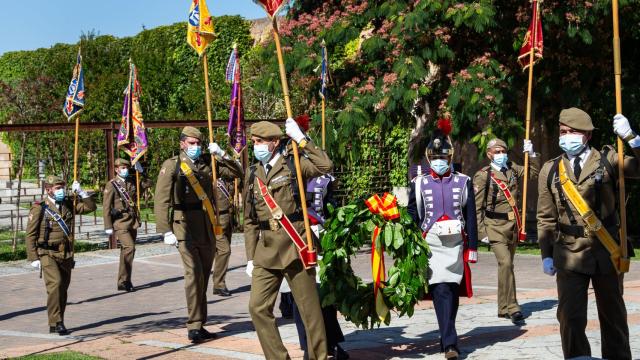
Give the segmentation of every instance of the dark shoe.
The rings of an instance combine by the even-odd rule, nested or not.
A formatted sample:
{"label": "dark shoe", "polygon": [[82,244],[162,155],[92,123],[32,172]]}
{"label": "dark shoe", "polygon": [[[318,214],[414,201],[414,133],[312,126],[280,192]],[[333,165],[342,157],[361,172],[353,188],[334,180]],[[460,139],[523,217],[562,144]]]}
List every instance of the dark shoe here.
{"label": "dark shoe", "polygon": [[339,345],[335,345],[337,346],[331,351],[331,355],[333,355],[333,359],[336,360],[346,360],[350,358],[349,354]]}
{"label": "dark shoe", "polygon": [[127,291],[127,286],[124,284],[118,284],[117,286],[117,290],[120,291]]}
{"label": "dark shoe", "polygon": [[55,332],[62,336],[65,335],[67,335],[69,332],[64,325],[63,322],[58,322],[55,327],[54,329],[54,333]]}
{"label": "dark shoe", "polygon": [[125,284],[125,289],[127,292],[131,292],[135,291],[135,289],[131,282],[129,282]]}
{"label": "dark shoe", "polygon": [[226,288],[215,288],[213,289],[213,293],[214,295],[218,295],[223,297],[227,297],[231,296],[231,292],[225,287]]}
{"label": "dark shoe", "polygon": [[519,325],[523,324],[525,319],[523,314],[519,311],[517,311],[510,315],[510,318],[513,324],[518,325]]}
{"label": "dark shoe", "polygon": [[445,350],[445,357],[446,359],[450,359],[457,360],[459,355],[459,353],[458,349],[454,346],[447,346]]}
{"label": "dark shoe", "polygon": [[189,330],[188,333],[188,339],[193,343],[200,343],[205,341],[206,339],[204,335],[202,334],[201,330]]}
{"label": "dark shoe", "polygon": [[200,333],[203,338],[207,340],[215,339],[217,338],[217,334],[213,333],[210,332],[203,327],[200,329]]}

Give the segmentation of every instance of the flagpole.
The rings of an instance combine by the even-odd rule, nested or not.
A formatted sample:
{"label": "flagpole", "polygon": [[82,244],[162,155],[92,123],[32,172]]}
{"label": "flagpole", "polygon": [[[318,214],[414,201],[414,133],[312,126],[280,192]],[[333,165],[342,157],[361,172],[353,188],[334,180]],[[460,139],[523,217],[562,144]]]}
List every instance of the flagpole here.
{"label": "flagpole", "polygon": [[[75,118],[75,126],[74,149],[74,160],[73,177],[73,181],[75,182],[77,181],[78,155],[79,130],[80,124],[79,119],[80,121],[80,117],[78,114]],[[74,222],[71,231],[71,254],[75,253],[74,252],[75,240],[75,227],[76,213],[77,197],[77,193],[73,191],[73,208],[72,213]]]}
{"label": "flagpole", "polygon": [[[620,267],[620,273],[628,272],[630,263],[628,256],[627,239],[626,199],[626,194],[624,172],[624,144],[622,139],[618,135],[617,143],[619,194],[620,227],[619,231],[621,252]],[[614,66],[615,91],[616,111],[617,114],[622,114],[621,73],[621,55],[619,29],[618,0],[612,0],[613,29],[613,44]]]}
{"label": "flagpole", "polygon": [[326,130],[325,129],[325,99],[323,95],[322,100],[322,149],[325,150],[325,146],[326,142],[325,137]]}
{"label": "flagpole", "polygon": [[[317,256],[313,244],[310,227],[306,202],[306,191],[304,187],[299,157],[298,144],[294,141],[292,141],[292,146],[294,157],[298,187],[305,228],[306,239],[310,257],[308,260],[308,265],[315,265],[317,261]],[[280,75],[287,117],[292,119],[293,115],[290,103],[289,92],[286,72],[280,41],[277,25],[277,21],[274,15],[273,20],[273,32],[279,66]]]}
{"label": "flagpole", "polygon": [[[529,63],[528,86],[526,110],[525,129],[525,140],[530,140],[530,125],[531,119],[532,97],[533,78],[534,58],[535,49],[537,42],[537,24],[539,13],[539,3],[536,3],[536,7],[534,15],[537,18],[532,22],[534,27],[533,31],[530,35],[531,46],[529,54]],[[527,198],[528,186],[529,164],[530,161],[528,152],[524,152],[524,166],[523,189],[523,195],[521,215],[521,228],[518,236],[520,241],[526,241],[526,228]]]}
{"label": "flagpole", "polygon": [[[205,89],[205,93],[208,123],[209,137],[209,142],[212,143],[214,142],[213,128],[212,121],[212,113],[210,99],[209,79],[208,70],[208,63],[206,50],[202,53],[204,75]],[[217,198],[217,171],[215,155],[211,153],[211,162],[213,181],[212,183],[213,197],[212,201],[215,205],[215,201]],[[214,235],[218,234],[219,226],[219,211],[218,206],[215,206],[215,224],[212,224],[214,228]]]}

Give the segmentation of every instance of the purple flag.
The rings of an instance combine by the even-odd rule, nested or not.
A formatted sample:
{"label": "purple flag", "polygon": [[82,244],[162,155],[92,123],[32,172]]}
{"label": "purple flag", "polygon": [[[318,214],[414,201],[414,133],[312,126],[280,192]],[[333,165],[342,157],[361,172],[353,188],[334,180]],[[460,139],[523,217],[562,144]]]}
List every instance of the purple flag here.
{"label": "purple flag", "polygon": [[132,166],[146,153],[148,146],[148,142],[144,125],[139,99],[141,92],[141,88],[137,76],[137,70],[134,64],[130,60],[130,68],[129,83],[124,92],[124,101],[121,125],[117,139],[117,145],[126,153],[130,156]]}
{"label": "purple flag", "polygon": [[244,116],[242,97],[240,64],[237,49],[234,45],[227,68],[227,80],[232,82],[230,113],[227,133],[229,137],[230,146],[232,147],[237,156],[240,156],[246,145],[246,136]]}

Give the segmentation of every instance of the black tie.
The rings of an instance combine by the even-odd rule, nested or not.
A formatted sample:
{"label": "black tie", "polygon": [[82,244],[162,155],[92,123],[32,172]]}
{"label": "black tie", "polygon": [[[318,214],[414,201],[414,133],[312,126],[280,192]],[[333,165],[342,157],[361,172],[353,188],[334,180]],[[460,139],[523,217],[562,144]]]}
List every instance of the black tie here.
{"label": "black tie", "polygon": [[268,172],[272,169],[272,165],[271,164],[267,164],[266,167],[266,172],[268,175]]}
{"label": "black tie", "polygon": [[582,168],[581,169],[580,162],[580,158],[578,157],[577,156],[574,160],[574,165],[573,169],[576,180],[579,180]]}

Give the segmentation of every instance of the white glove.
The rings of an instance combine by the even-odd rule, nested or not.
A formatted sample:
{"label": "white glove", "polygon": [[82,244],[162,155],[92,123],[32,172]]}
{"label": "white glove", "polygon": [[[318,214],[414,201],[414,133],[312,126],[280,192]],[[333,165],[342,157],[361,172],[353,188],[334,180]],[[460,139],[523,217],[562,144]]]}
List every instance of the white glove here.
{"label": "white glove", "polygon": [[632,129],[631,130],[630,124],[628,120],[624,115],[620,114],[615,114],[613,121],[613,129],[616,134],[621,138],[627,141],[633,139],[636,135]]}
{"label": "white glove", "polygon": [[549,257],[543,259],[543,271],[546,275],[552,276],[556,274],[556,270],[553,264],[553,258]]}
{"label": "white glove", "polygon": [[41,267],[41,262],[40,260],[36,260],[36,261],[31,262],[31,264],[30,264],[33,268],[40,269]]}
{"label": "white glove", "polygon": [[305,137],[305,136],[301,129],[300,129],[298,125],[293,118],[288,118],[285,123],[285,130],[287,135],[297,143],[299,143],[306,138]]}
{"label": "white glove", "polygon": [[217,143],[213,142],[211,143],[209,143],[208,148],[209,152],[222,158],[225,154],[225,151],[221,149],[219,145]]}
{"label": "white glove", "polygon": [[107,235],[112,235],[113,233],[113,229],[106,229],[105,232]]}
{"label": "white glove", "polygon": [[536,155],[536,154],[533,149],[533,145],[531,141],[532,140],[529,140],[525,139],[523,143],[523,153],[528,153],[530,157],[535,157]]}
{"label": "white glove", "polygon": [[246,274],[250,277],[252,277],[252,273],[254,268],[253,261],[254,260],[250,260],[247,262],[246,269]]}
{"label": "white glove", "polygon": [[467,261],[471,263],[476,263],[478,259],[478,256],[477,251],[473,250],[469,250],[468,252],[468,256]]}
{"label": "white glove", "polygon": [[171,232],[168,232],[164,234],[164,240],[163,238],[164,244],[170,245],[174,245],[177,243],[177,239],[175,235]]}
{"label": "white glove", "polygon": [[140,162],[136,162],[134,166],[135,171],[139,173],[143,173],[143,167]]}
{"label": "white glove", "polygon": [[481,242],[487,244],[491,243],[490,242],[488,238],[489,237],[483,237],[485,238],[481,239]]}
{"label": "white glove", "polygon": [[72,184],[72,191],[77,193],[83,199],[88,197],[88,196],[87,192],[82,189],[80,184],[78,181],[74,181]]}

